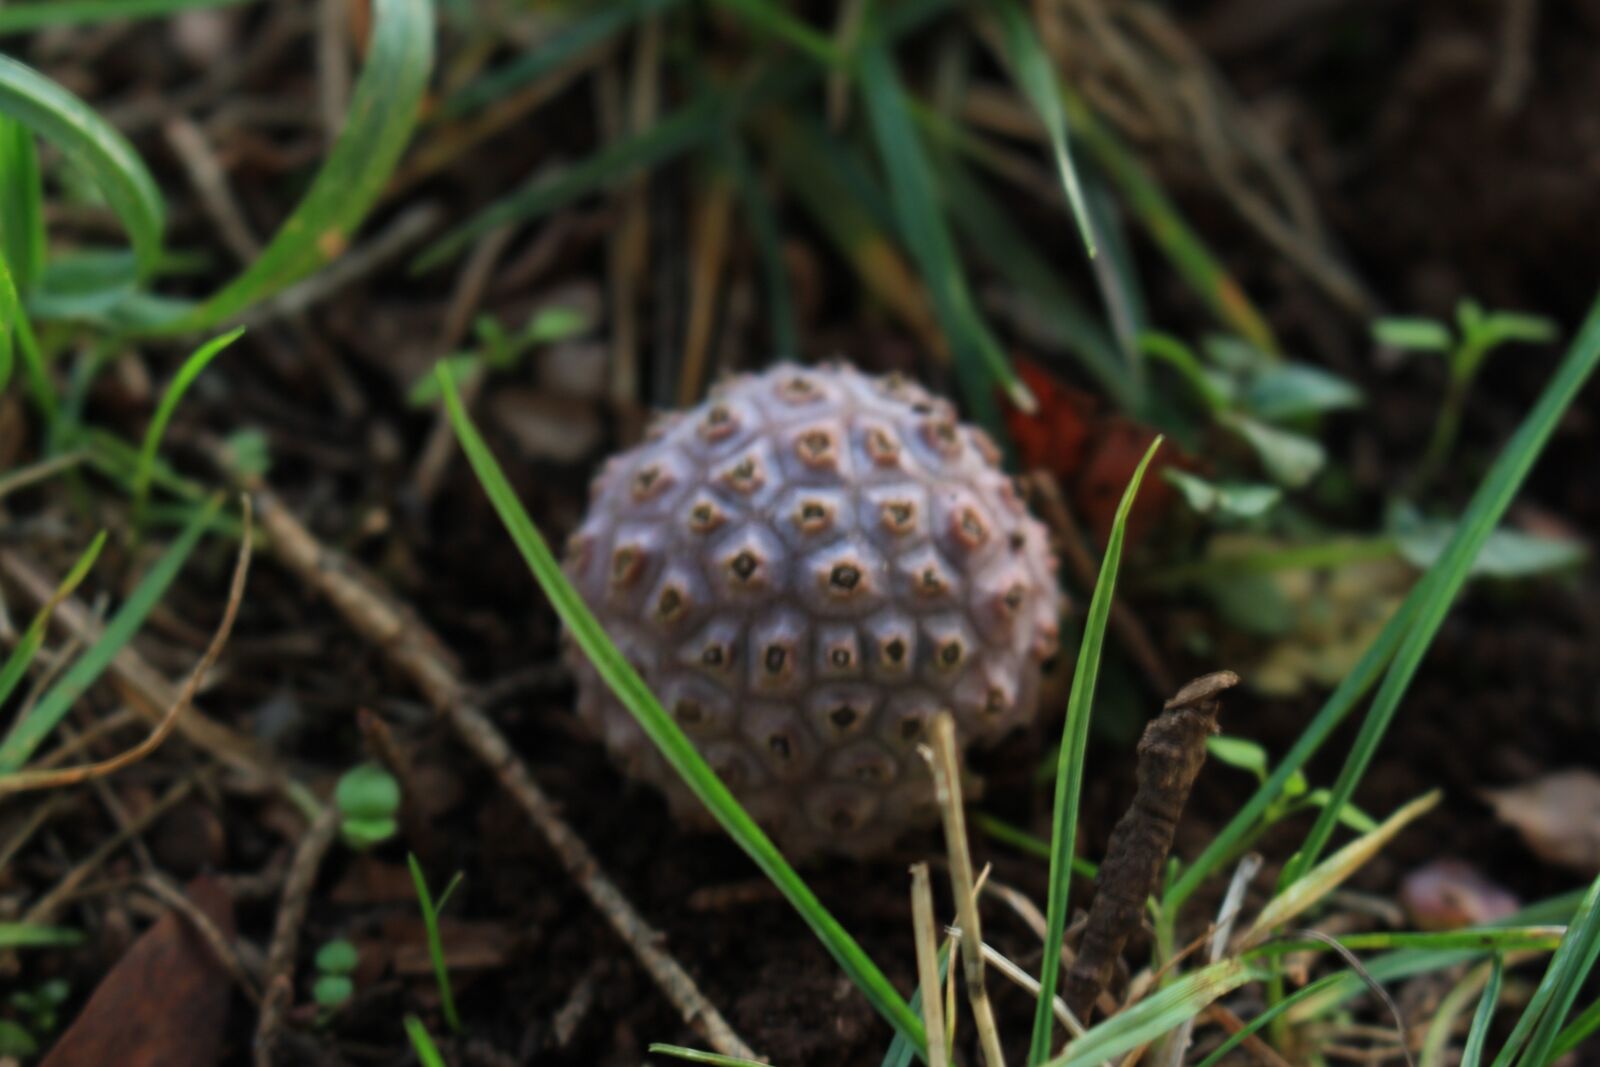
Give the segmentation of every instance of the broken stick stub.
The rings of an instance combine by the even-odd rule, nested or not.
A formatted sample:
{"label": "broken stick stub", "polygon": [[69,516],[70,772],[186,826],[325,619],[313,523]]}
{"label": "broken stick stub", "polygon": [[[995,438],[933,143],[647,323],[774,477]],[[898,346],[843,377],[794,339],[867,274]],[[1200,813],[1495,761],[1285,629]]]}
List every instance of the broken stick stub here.
{"label": "broken stick stub", "polygon": [[1240,683],[1232,671],[1218,671],[1189,682],[1165,704],[1160,715],[1149,723],[1138,745],[1137,788],[1133,802],[1114,828],[1099,872],[1097,891],[1086,923],[1077,958],[1066,977],[1064,992],[1067,1005],[1080,1022],[1088,1025],[1091,1008],[1108,981],[1128,938],[1137,927],[1144,902],[1154,889],[1174,839],[1177,823],[1206,755],[1206,738],[1215,732],[1221,694]]}

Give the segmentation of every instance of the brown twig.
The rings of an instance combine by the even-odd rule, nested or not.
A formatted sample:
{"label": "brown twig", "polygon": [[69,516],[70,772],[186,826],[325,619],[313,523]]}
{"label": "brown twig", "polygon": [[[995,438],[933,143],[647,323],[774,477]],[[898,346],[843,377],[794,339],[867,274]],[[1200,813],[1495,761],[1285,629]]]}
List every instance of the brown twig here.
{"label": "brown twig", "polygon": [[156,750],[173,733],[181,716],[191,707],[198,688],[219,657],[231,633],[243,595],[248,574],[252,543],[251,505],[248,496],[243,497],[242,535],[228,598],[220,625],[195,670],[151,733],[138,744],[118,755],[92,764],[49,770],[23,770],[0,778],[0,798],[14,793],[64,787],[104,777],[143,759]]}
{"label": "brown twig", "polygon": [[450,722],[461,739],[498,778],[553,849],[562,866],[620,936],[683,1018],[721,1054],[754,1058],[754,1054],[699,989],[693,979],[663,947],[662,935],[648,924],[605,873],[584,841],[559,813],[558,805],[545,793],[487,716],[466,698],[466,688],[448,659],[447,650],[414,612],[346,558],[323,547],[266,489],[257,489],[258,511],[277,559],[332,603],[356,632],[382,650],[391,663],[419,689],[432,707]]}
{"label": "brown twig", "polygon": [[194,778],[187,778],[176,783],[128,823],[106,838],[40,899],[33,904],[23,917],[23,922],[33,924],[47,923],[74,892],[96,869],[135,835],[142,831],[191,792],[195,784]]}
{"label": "brown twig", "polygon": [[1193,680],[1166,703],[1161,714],[1147,727],[1138,746],[1137,791],[1132,804],[1114,828],[1099,874],[1098,885],[1077,958],[1065,977],[1064,996],[1072,1013],[1088,1026],[1093,1005],[1108,981],[1128,937],[1137,928],[1144,904],[1154,887],[1171,846],[1176,827],[1194,781],[1206,757],[1205,739],[1215,731],[1221,693],[1238,684],[1238,676],[1225,670]]}
{"label": "brown twig", "polygon": [[272,1067],[277,1031],[284,1010],[293,1001],[293,971],[299,934],[322,860],[335,839],[339,824],[339,815],[335,806],[329,804],[320,813],[299,843],[287,874],[268,952],[263,978],[265,989],[255,1035],[254,1052],[256,1067]]}

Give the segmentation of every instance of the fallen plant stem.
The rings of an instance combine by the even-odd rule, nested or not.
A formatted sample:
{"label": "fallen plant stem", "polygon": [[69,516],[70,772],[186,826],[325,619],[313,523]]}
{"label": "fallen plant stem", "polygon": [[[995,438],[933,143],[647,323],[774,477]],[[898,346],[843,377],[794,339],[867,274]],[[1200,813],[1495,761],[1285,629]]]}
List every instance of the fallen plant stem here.
{"label": "fallen plant stem", "polygon": [[1191,681],[1166,703],[1161,714],[1147,727],[1138,745],[1137,790],[1132,804],[1114,828],[1098,879],[1098,886],[1076,960],[1066,975],[1064,990],[1069,1010],[1087,1026],[1094,1002],[1106,984],[1158,878],[1193,783],[1206,758],[1206,738],[1215,731],[1221,693],[1239,683],[1238,675],[1224,670]]}
{"label": "fallen plant stem", "polygon": [[334,804],[324,807],[300,841],[285,879],[263,976],[264,994],[255,1032],[254,1051],[256,1067],[273,1067],[277,1032],[284,1010],[293,1000],[293,975],[299,934],[322,860],[336,838],[340,822],[340,813]]}
{"label": "fallen plant stem", "polygon": [[985,983],[981,927],[977,905],[977,895],[962,803],[954,718],[947,712],[941,712],[931,723],[932,750],[924,753],[929,759],[945,832],[952,888],[963,935],[974,947],[963,955],[962,963],[968,996],[978,1031],[984,1060],[988,1067],[1004,1067],[1005,1061]]}
{"label": "fallen plant stem", "polygon": [[911,866],[912,884],[913,928],[923,1018],[928,1039],[927,1050],[927,1067],[948,1067],[949,1057],[944,1038],[945,1026],[938,967],[937,932],[928,866],[925,862]]}

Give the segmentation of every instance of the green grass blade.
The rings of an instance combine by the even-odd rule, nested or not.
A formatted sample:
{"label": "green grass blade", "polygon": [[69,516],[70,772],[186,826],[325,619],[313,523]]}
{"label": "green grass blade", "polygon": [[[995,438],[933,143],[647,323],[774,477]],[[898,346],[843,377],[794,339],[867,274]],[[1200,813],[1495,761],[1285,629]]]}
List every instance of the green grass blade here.
{"label": "green grass blade", "polygon": [[170,334],[203,330],[235,316],[306,277],[340,255],[382,191],[410,139],[433,65],[434,25],[432,0],[376,0],[373,9],[374,22],[366,62],[353,92],[345,126],[305,196],[262,251],[236,279],[190,311],[144,332]]}
{"label": "green grass blade", "polygon": [[169,421],[190,386],[211,361],[244,333],[245,327],[238,327],[203,344],[186,359],[164,393],[144,437],[133,479],[133,519],[136,529],[141,525],[149,493],[156,454]]}
{"label": "green grass blade", "polygon": [[1557,1060],[1577,1047],[1600,1029],[1600,1000],[1596,1000],[1559,1034],[1550,1058]]}
{"label": "green grass blade", "polygon": [[1187,975],[1143,1000],[1094,1027],[1068,1045],[1061,1055],[1049,1061],[1047,1067],[1089,1067],[1114,1060],[1129,1051],[1152,1041],[1194,1017],[1216,1000],[1247,982],[1258,980],[1264,976],[1241,960],[1236,958],[1222,961]]}
{"label": "green grass blade", "polygon": [[575,56],[597,47],[643,18],[675,6],[680,0],[623,0],[607,4],[590,4],[586,13],[519,57],[474,80],[451,95],[440,108],[440,117],[448,119],[457,118],[492,104],[523,86],[559,68]]}
{"label": "green grass blade", "polygon": [[1497,1067],[1508,1067],[1514,1061],[1524,1067],[1544,1067],[1554,1061],[1554,1049],[1571,1008],[1600,955],[1600,877],[1590,886],[1568,926],[1567,934],[1553,956],[1544,976],[1493,1064]]}
{"label": "green grass blade", "polygon": [[404,1028],[422,1067],[447,1067],[446,1062],[423,1023],[417,1016],[409,1014],[404,1017]]}
{"label": "green grass blade", "polygon": [[998,421],[992,397],[992,386],[999,385],[1019,409],[1032,413],[1038,406],[976,308],[943,216],[933,174],[916,129],[908,102],[882,32],[871,32],[863,38],[858,75],[887,179],[899,231],[928,285],[936,313],[956,353],[956,368],[968,406],[979,421],[994,426]]}
{"label": "green grass blade", "polygon": [[222,504],[220,495],[196,512],[185,528],[141,580],[126,601],[106,625],[98,640],[88,648],[40,699],[26,718],[15,723],[0,745],[0,776],[19,770],[80,697],[105,671],[118,652],[133,638],[184,565]]}
{"label": "green grass blade", "polygon": [[858,988],[881,1015],[919,1049],[926,1047],[922,1023],[872,961],[810,890],[748,813],[742,808],[609,638],[564,574],[540,532],[524,510],[497,463],[473,425],[448,374],[438,370],[437,375],[452,425],[475,473],[533,575],[579,647],[678,774],[732,838],[781,891]]}
{"label": "green grass blade", "polygon": [[0,922],[0,949],[71,947],[83,943],[84,934],[77,929],[26,923]]}
{"label": "green grass blade", "polygon": [[1503,958],[1497,955],[1494,960],[1486,986],[1481,995],[1462,1053],[1459,1067],[1479,1067],[1491,1025],[1499,999],[1503,980],[1504,963]]}
{"label": "green grass blade", "polygon": [[[913,1047],[903,1034],[897,1032],[880,1067],[910,1067],[917,1053]],[[941,942],[938,952],[938,976],[942,985],[948,974],[950,959],[951,941],[947,938]],[[923,1017],[922,1008],[923,989],[919,986],[910,998],[909,1005],[919,1018]],[[933,995],[938,995],[940,990],[935,990]]]}
{"label": "green grass blade", "polygon": [[46,0],[46,2],[24,2],[8,4],[0,8],[0,34],[23,33],[49,26],[163,17],[188,9],[232,6],[249,0]]}
{"label": "green grass blade", "polygon": [[1088,610],[1070,692],[1059,754],[1053,810],[1045,948],[1028,1062],[1037,1065],[1049,1057],[1054,1020],[1052,1009],[1060,968],[1059,960],[1067,923],[1070,884],[1087,740],[1106,629],[1113,602],[1127,519],[1148,466],[1163,441],[1159,436],[1150,446],[1130,480],[1115,515],[1103,561]]}
{"label": "green grass blade", "polygon": [[1140,412],[1144,403],[1141,385],[1105,330],[1073,294],[1070,287],[1038,249],[1038,243],[1023,234],[978,180],[950,158],[940,170],[951,213],[969,251],[986,261],[1017,294],[1020,316],[1035,319],[1053,342],[1066,349],[1089,375],[1097,380],[1123,411]]}
{"label": "green grass blade", "polygon": [[784,42],[816,62],[828,66],[841,66],[846,59],[829,37],[811,27],[771,0],[715,0],[718,5],[737,14],[744,23]]}
{"label": "green grass blade", "polygon": [[449,883],[437,906],[433,900],[420,864],[413,853],[407,852],[407,861],[425,927],[429,952],[441,998],[441,1007],[451,1032],[461,1033],[461,1024],[454,998],[438,922],[439,911],[459,880],[459,874]]}
{"label": "green grass blade", "polygon": [[760,1062],[743,1058],[698,1050],[676,1045],[661,1043],[651,1043],[648,1048],[649,1053],[665,1055],[680,1060],[695,1063],[713,1065],[717,1067],[767,1067]]}
{"label": "green grass blade", "polygon": [[0,54],[0,114],[8,115],[60,149],[67,159],[94,182],[127,231],[133,247],[138,278],[148,277],[161,259],[164,224],[164,204],[155,181],[127,139],[72,93],[28,66]]}
{"label": "green grass blade", "polygon": [[0,707],[9,698],[42,645],[52,613],[57,605],[71,595],[85,578],[97,560],[106,542],[106,533],[103,529],[80,556],[46,604],[40,608],[0,669]]}
{"label": "green grass blade", "polygon": [[1210,251],[1161,188],[1118,137],[1067,84],[1058,82],[1061,101],[1073,136],[1117,188],[1128,207],[1181,276],[1224,326],[1265,351],[1277,351],[1277,345],[1266,319],[1252,303],[1242,287]]}
{"label": "green grass blade", "polygon": [[1265,1009],[1237,1032],[1229,1035],[1217,1048],[1200,1063],[1197,1067],[1215,1067],[1231,1052],[1249,1037],[1297,1004],[1321,992],[1345,976],[1344,972],[1320,978]]}
{"label": "green grass blade", "polygon": [[1040,118],[1046,130],[1063,187],[1088,255],[1092,258],[1096,255],[1095,231],[1091,224],[1082,187],[1071,154],[1065,114],[1051,61],[1038,38],[1035,28],[1022,8],[1013,0],[995,0],[991,8],[1001,26],[1004,57],[1016,82]]}
{"label": "green grass blade", "polygon": [[[1471,949],[1425,949],[1407,948],[1362,961],[1368,975],[1381,983],[1400,980],[1420,974],[1439,972],[1490,957],[1490,952]],[[1547,899],[1528,906],[1499,922],[1487,925],[1491,927],[1502,926],[1570,923],[1584,896],[1582,890]],[[1291,1023],[1324,1017],[1344,1002],[1369,991],[1363,978],[1351,972],[1342,972],[1303,1009],[1291,1014]]]}
{"label": "green grass blade", "polygon": [[29,292],[44,270],[46,241],[43,213],[43,189],[33,132],[19,121],[0,116],[0,253],[11,266],[14,284],[21,294]]}
{"label": "green grass blade", "polygon": [[645,130],[617,140],[589,158],[548,177],[537,177],[524,187],[496,201],[453,228],[423,250],[412,263],[413,272],[423,272],[444,263],[487,232],[508,224],[531,221],[638,171],[657,166],[710,141],[739,109],[744,93],[730,94],[723,90],[707,90]]}
{"label": "green grass blade", "polygon": [[[1352,953],[1403,949],[1437,951],[1454,950],[1493,951],[1497,952],[1532,951],[1552,952],[1560,945],[1567,928],[1559,925],[1520,925],[1507,927],[1472,927],[1448,931],[1386,931],[1337,937],[1337,944]],[[1251,958],[1292,953],[1331,951],[1328,942],[1310,939],[1302,940],[1291,935],[1270,941],[1251,949],[1245,954]]]}
{"label": "green grass blade", "polygon": [[1418,598],[1414,619],[1398,648],[1351,751],[1331,791],[1331,798],[1308,834],[1298,856],[1285,870],[1285,881],[1291,881],[1319,858],[1335,827],[1338,813],[1351,799],[1443,619],[1470,575],[1473,563],[1501,520],[1561,417],[1600,361],[1600,303],[1598,299],[1556,373],[1478,488],[1443,554],[1412,594]]}

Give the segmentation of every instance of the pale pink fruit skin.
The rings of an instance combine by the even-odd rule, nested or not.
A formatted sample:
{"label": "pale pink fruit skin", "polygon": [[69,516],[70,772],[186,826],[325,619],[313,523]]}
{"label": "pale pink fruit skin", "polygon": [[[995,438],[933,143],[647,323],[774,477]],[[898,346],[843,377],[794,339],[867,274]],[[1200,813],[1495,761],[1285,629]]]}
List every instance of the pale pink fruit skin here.
{"label": "pale pink fruit skin", "polygon": [[[872,378],[843,363],[808,369],[786,364],[723,382],[704,405],[660,418],[645,443],[610,460],[594,481],[588,515],[568,543],[565,570],[604,628],[734,794],[790,855],[880,853],[903,831],[937,820],[927,769],[916,750],[930,716],[948,707],[965,742],[990,743],[1034,717],[1042,663],[1055,652],[1062,601],[1045,527],[1031,516],[986,434],[959,423],[952,405],[899,378]],[[567,655],[579,683],[578,710],[627,773],[661,788],[679,815],[703,824],[706,813],[580,652],[569,643]]]}

